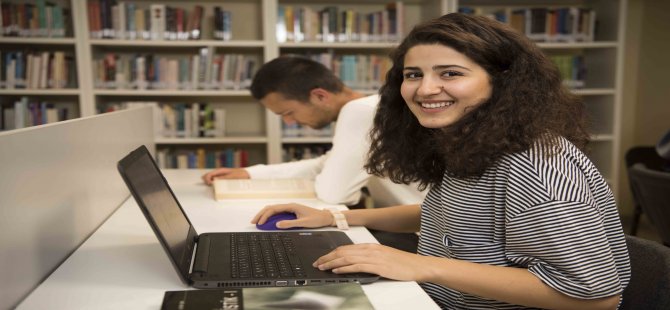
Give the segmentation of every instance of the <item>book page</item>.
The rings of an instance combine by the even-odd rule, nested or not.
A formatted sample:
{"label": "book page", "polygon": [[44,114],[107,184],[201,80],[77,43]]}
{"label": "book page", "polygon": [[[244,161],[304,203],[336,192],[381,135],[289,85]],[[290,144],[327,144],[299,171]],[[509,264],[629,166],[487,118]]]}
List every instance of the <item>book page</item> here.
{"label": "book page", "polygon": [[215,179],[213,185],[216,200],[230,199],[249,198],[316,198],[316,194],[314,190],[314,181],[306,179]]}

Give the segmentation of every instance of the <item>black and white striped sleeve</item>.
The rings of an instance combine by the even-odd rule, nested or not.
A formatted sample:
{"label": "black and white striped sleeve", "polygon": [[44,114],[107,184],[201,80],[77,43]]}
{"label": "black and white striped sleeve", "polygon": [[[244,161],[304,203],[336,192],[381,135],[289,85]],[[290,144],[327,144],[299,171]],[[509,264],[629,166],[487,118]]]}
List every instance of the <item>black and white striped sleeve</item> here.
{"label": "black and white striped sleeve", "polygon": [[616,253],[609,241],[605,224],[598,209],[580,202],[558,201],[551,201],[530,208],[519,214],[507,223],[506,252],[508,259],[522,266],[526,266],[530,272],[536,275],[547,285],[571,297],[589,299],[611,296],[622,292],[624,282],[620,277],[616,259],[622,253]]}

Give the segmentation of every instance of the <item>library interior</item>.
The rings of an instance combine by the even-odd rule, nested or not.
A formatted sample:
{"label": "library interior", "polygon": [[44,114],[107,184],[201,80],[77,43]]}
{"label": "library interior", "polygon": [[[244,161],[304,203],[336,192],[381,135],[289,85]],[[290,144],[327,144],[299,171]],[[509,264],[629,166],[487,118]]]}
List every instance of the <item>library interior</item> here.
{"label": "library interior", "polygon": [[[0,0],[0,211],[0,309],[83,309],[121,307],[132,309],[177,309],[178,303],[169,304],[167,291],[183,291],[169,296],[186,300],[190,287],[179,280],[161,246],[116,169],[118,161],[141,144],[147,146],[191,223],[199,232],[256,231],[249,222],[263,206],[278,202],[269,198],[226,201],[229,196],[216,200],[211,186],[203,184],[201,175],[219,168],[245,168],[327,158],[332,149],[338,121],[313,128],[274,113],[249,91],[256,75],[264,64],[281,57],[304,57],[324,65],[349,89],[364,97],[379,94],[394,64],[390,55],[417,24],[452,13],[486,17],[506,25],[531,40],[557,68],[565,88],[582,101],[587,114],[590,140],[584,151],[612,192],[624,234],[651,248],[639,249],[628,243],[634,283],[648,282],[653,298],[645,304],[632,304],[624,291],[623,309],[648,309],[670,307],[670,290],[670,93],[670,31],[670,2],[653,0],[341,0],[192,0]],[[288,287],[266,293],[237,290],[247,307],[262,306],[263,297],[293,295],[277,307],[318,299],[324,309],[437,309],[445,304],[435,303],[418,282],[382,280],[356,287],[341,285],[330,290]],[[364,183],[350,209],[383,207],[384,196]],[[354,243],[393,242],[394,235],[386,236],[354,226],[347,233]],[[318,198],[298,198],[309,206],[326,208],[327,203]]]}

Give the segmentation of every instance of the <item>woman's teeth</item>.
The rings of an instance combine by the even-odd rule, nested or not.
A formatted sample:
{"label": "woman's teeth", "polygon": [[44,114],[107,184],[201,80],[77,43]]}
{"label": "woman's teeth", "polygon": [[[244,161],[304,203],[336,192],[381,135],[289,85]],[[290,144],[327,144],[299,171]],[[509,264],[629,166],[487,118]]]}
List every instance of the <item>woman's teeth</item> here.
{"label": "woman's teeth", "polygon": [[439,108],[445,107],[454,104],[454,101],[443,101],[445,102],[431,103],[421,103],[421,107],[430,109]]}

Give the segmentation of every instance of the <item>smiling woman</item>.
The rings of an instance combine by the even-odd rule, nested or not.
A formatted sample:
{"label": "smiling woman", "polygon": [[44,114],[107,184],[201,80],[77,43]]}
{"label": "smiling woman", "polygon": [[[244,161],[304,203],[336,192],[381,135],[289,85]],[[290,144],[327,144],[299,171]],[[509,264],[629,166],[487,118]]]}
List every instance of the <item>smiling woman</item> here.
{"label": "smiling woman", "polygon": [[[479,176],[493,163],[505,154],[526,150],[546,133],[551,133],[565,137],[580,148],[587,144],[589,136],[586,124],[586,112],[580,99],[563,86],[559,71],[540,49],[521,34],[492,20],[482,20],[475,23],[464,20],[443,23],[437,19],[416,27],[392,54],[393,66],[387,75],[387,81],[381,91],[383,104],[376,118],[369,169],[385,167],[387,173],[397,181],[422,181],[426,186],[441,182],[445,169],[451,176],[468,177]],[[458,112],[439,114],[443,121],[434,120],[438,127],[424,125],[412,108],[412,103],[421,98],[421,88],[414,84],[423,85],[434,93],[440,85],[444,90],[438,99],[448,99],[461,106]],[[389,144],[379,143],[386,136],[397,140]],[[473,88],[471,80],[479,80],[477,88]],[[468,109],[463,105],[476,105],[477,109]],[[425,82],[424,75],[432,78]],[[436,152],[425,152],[428,148]],[[414,83],[417,78],[422,84]],[[445,75],[437,80],[439,74]]]}
{"label": "smiling woman", "polygon": [[[446,308],[506,308],[539,307],[615,308],[631,276],[623,234],[612,194],[602,176],[580,149],[588,140],[583,103],[563,86],[557,69],[534,43],[506,26],[489,18],[450,14],[416,26],[392,54],[393,66],[388,73],[371,135],[372,143],[367,168],[374,174],[387,176],[399,183],[418,182],[431,189],[420,209],[419,259],[388,255],[389,260],[404,261],[405,267],[375,263],[380,256],[367,254],[371,258],[357,259],[355,249],[330,254],[319,260],[318,265],[340,272],[357,269],[366,264],[383,266],[381,275],[392,278],[417,280],[438,304]],[[352,212],[346,216],[351,221],[364,216]],[[368,218],[365,225],[374,226],[376,221]]]}
{"label": "smiling woman", "polygon": [[442,128],[453,124],[469,111],[486,101],[490,96],[492,88],[489,81],[489,75],[483,68],[464,55],[449,47],[437,44],[418,45],[409,49],[405,57],[405,65],[403,71],[403,80],[401,88],[401,94],[407,105],[422,126],[428,128]]}
{"label": "smiling woman", "polygon": [[[583,103],[564,88],[557,69],[533,43],[507,26],[486,17],[475,17],[454,13],[417,25],[392,54],[393,66],[387,76],[371,134],[371,148],[366,168],[376,176],[386,176],[398,183],[418,182],[430,190],[423,204],[372,209],[342,211],[349,224],[387,231],[420,230],[418,253],[410,253],[375,244],[358,244],[341,247],[317,259],[312,266],[337,273],[370,272],[391,279],[417,281],[443,309],[520,309],[524,308],[615,309],[621,300],[621,293],[630,281],[630,266],[623,233],[612,193],[601,174],[580,149],[587,141]],[[300,214],[289,224],[304,227],[320,227],[334,222],[329,214],[299,204],[266,207],[257,218],[284,211]]]}

